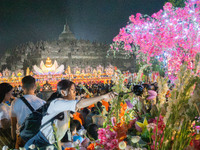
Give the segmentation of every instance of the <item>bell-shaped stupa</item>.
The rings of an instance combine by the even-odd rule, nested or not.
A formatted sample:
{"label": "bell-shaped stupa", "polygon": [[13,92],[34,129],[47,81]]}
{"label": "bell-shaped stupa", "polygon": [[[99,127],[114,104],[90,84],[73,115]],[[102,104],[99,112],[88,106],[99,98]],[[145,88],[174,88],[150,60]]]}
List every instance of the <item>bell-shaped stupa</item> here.
{"label": "bell-shaped stupa", "polygon": [[73,33],[71,32],[67,23],[67,20],[66,23],[64,26],[63,32],[59,35],[59,40],[67,40],[71,41],[76,40],[76,39]]}

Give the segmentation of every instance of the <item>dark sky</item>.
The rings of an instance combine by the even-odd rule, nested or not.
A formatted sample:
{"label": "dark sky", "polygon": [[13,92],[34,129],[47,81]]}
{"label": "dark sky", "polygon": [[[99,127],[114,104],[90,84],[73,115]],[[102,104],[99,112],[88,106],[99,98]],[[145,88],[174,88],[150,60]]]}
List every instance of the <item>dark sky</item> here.
{"label": "dark sky", "polygon": [[76,38],[81,39],[79,38],[94,41],[104,42],[111,43],[113,38],[118,34],[120,28],[127,24],[128,18],[132,13],[134,15],[138,12],[150,15],[155,12],[161,9],[164,3],[164,0],[0,0],[0,53],[4,52],[6,49],[10,49],[15,47],[20,44],[30,41],[34,42],[42,40],[56,40],[63,29],[63,24],[64,26],[66,18],[71,30],[75,35]]}

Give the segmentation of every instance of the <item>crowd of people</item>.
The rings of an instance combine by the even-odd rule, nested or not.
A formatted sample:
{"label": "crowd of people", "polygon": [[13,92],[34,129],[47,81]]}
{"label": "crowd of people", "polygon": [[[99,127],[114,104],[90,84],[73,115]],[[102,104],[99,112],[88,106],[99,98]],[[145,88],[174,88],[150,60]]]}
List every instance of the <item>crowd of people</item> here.
{"label": "crowd of people", "polygon": [[[46,101],[37,96],[35,79],[31,76],[25,76],[22,80],[22,86],[12,88],[14,87],[7,83],[0,83],[0,146],[6,145],[12,148],[18,149],[23,146],[28,150],[33,143],[37,148],[44,149],[49,146],[53,146],[56,150],[55,142],[61,148],[80,146],[86,147],[86,145],[93,140],[98,140],[98,128],[102,127],[104,120],[110,109],[109,101],[118,93],[111,92],[112,84],[107,84],[99,83],[101,84],[84,85],[85,89],[83,86],[77,85],[71,81],[64,79],[57,83],[57,91],[52,94]],[[28,116],[34,112],[42,109],[45,107],[47,108],[45,114],[41,120],[41,127],[37,133],[29,139],[23,139],[20,134],[22,126]],[[157,91],[158,89],[157,82],[152,84],[142,84],[131,87],[134,94],[139,95],[143,92],[143,88]],[[130,88],[131,84],[130,82],[125,85]]]}
{"label": "crowd of people", "polygon": [[[1,146],[6,145],[12,148],[19,149],[20,147],[24,147],[28,150],[33,143],[37,148],[41,149],[50,146],[55,146],[56,141],[58,141],[60,147],[64,147],[71,146],[78,141],[82,142],[84,139],[84,135],[82,132],[86,133],[92,139],[97,139],[97,128],[102,125],[94,120],[92,116],[98,115],[102,109],[102,102],[99,102],[103,100],[103,103],[105,103],[108,110],[108,101],[114,97],[114,93],[110,92],[106,94],[98,96],[85,98],[88,96],[81,97],[80,100],[76,100],[77,96],[84,93],[75,92],[81,88],[76,88],[75,84],[68,80],[61,80],[57,85],[57,91],[51,95],[48,100],[43,100],[36,96],[35,92],[36,88],[35,79],[31,76],[25,76],[22,80],[22,90],[14,88],[8,83],[0,83],[0,129],[1,133],[0,138]],[[41,121],[41,127],[39,132],[29,140],[25,141],[20,135],[21,130],[20,129],[26,119],[32,112],[36,110],[48,104],[48,108],[46,111],[46,115],[44,115]],[[55,118],[52,122],[45,124],[50,119]],[[5,132],[12,136],[10,137],[5,137]],[[18,95],[18,98],[13,97]],[[56,130],[53,130],[55,126]]]}
{"label": "crowd of people", "polygon": [[[77,97],[81,95],[84,95],[85,93],[85,91],[80,85],[84,86],[88,91],[89,92],[94,96],[99,96],[103,94],[105,94],[111,91],[111,89],[113,86],[112,80],[110,84],[106,83],[106,84],[100,82],[100,83],[87,84],[83,84],[79,83],[76,85],[76,95]],[[24,93],[21,85],[13,87],[13,95],[14,97],[18,97],[18,98],[22,96]],[[48,82],[47,80],[46,82],[43,86],[42,90],[37,89],[36,88],[35,93],[38,97],[42,98],[44,98],[40,95],[41,91],[45,91],[44,88],[45,85],[48,85],[48,91],[52,91],[52,87],[51,86]],[[10,102],[9,100],[9,102],[8,105]]]}

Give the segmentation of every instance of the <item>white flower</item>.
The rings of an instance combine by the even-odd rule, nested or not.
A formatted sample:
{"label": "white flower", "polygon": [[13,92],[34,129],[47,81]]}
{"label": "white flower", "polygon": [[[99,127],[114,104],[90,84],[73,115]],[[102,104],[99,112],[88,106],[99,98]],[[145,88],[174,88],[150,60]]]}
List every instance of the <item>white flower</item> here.
{"label": "white flower", "polygon": [[140,140],[140,136],[132,136],[131,141],[133,143],[138,143]]}
{"label": "white flower", "polygon": [[47,150],[54,150],[54,146],[52,144],[51,146],[47,146],[46,149]]}
{"label": "white flower", "polygon": [[2,150],[8,150],[10,148],[7,146],[3,146]]}
{"label": "white flower", "polygon": [[36,148],[34,144],[31,144],[29,147],[29,149],[35,149]]}
{"label": "white flower", "polygon": [[100,146],[97,146],[93,149],[97,150],[101,149]]}
{"label": "white flower", "polygon": [[27,149],[23,147],[19,147],[19,150],[25,150]]}
{"label": "white flower", "polygon": [[121,150],[125,149],[127,145],[125,145],[127,144],[123,141],[119,143],[119,147]]}
{"label": "white flower", "polygon": [[127,145],[125,149],[126,150],[133,150],[133,147],[128,145]]}

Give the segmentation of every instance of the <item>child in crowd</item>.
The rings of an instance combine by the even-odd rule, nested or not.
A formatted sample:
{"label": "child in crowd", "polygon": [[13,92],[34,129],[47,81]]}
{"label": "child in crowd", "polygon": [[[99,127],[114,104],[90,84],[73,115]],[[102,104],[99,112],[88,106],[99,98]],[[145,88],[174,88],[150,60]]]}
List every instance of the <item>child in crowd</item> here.
{"label": "child in crowd", "polygon": [[[74,143],[77,139],[78,140],[81,142],[83,141],[83,138],[81,136],[77,137],[77,132],[81,129],[81,125],[79,121],[77,120],[73,120],[73,118],[71,118],[70,125],[70,130],[68,130],[63,138],[62,137],[61,143],[62,149],[63,149],[67,147],[73,147],[75,146]],[[76,140],[72,137],[76,136]]]}

